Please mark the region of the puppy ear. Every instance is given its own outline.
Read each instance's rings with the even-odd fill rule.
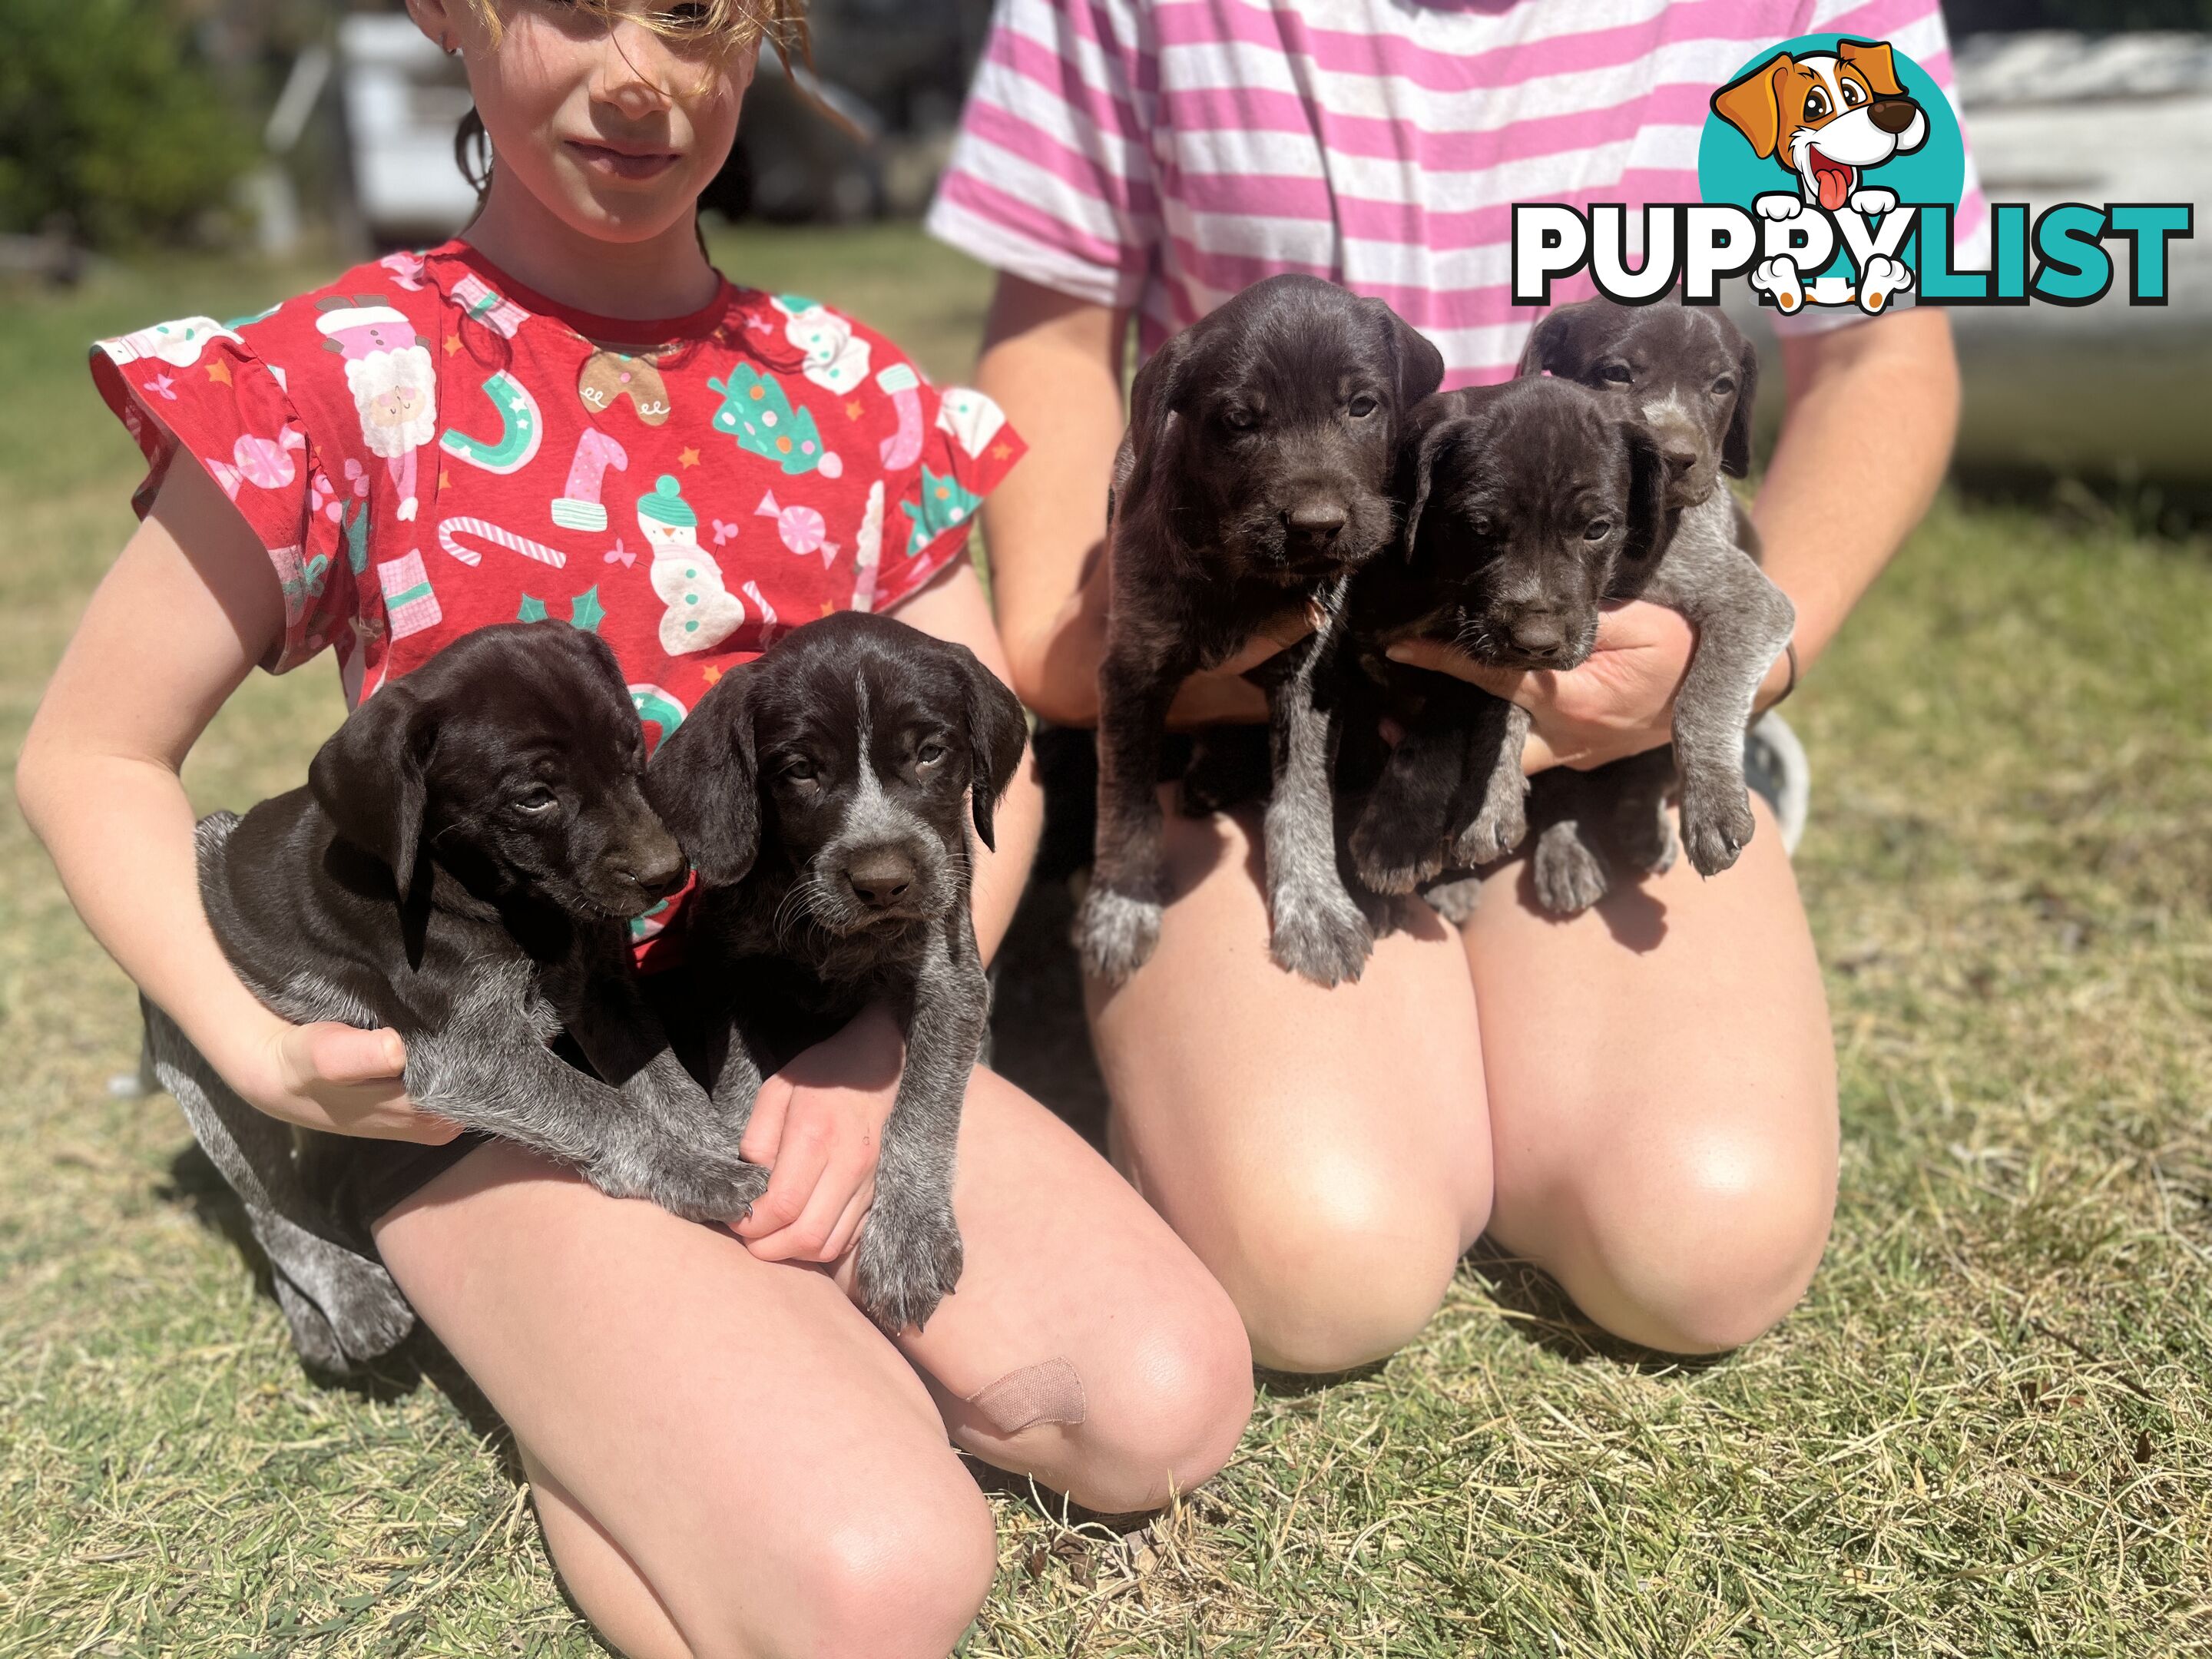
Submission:
[[[1731,418],[1723,439],[1722,462],[1723,471],[1730,477],[1747,477],[1752,458],[1752,422],[1759,370],[1756,349],[1747,341],[1742,341],[1738,349],[1738,386]]]
[[[1375,298],[1367,303],[1380,308],[1385,322],[1395,373],[1397,406],[1401,415],[1438,389],[1444,374],[1444,362],[1440,349],[1384,301]]]
[[[427,801],[424,766],[436,734],[416,688],[399,681],[387,685],[357,708],[317,752],[309,769],[310,793],[343,837],[391,867],[403,902],[414,887]]]
[[[1414,557],[1421,520],[1430,496],[1437,468],[1444,464],[1456,441],[1474,425],[1469,418],[1447,410],[1435,414],[1419,432],[1406,480],[1407,503],[1401,531],[1405,559],[1409,564]]]
[[[1620,424],[1629,453],[1631,477],[1625,556],[1633,560],[1646,559],[1656,552],[1664,531],[1669,472],[1654,434],[1641,420],[1623,420]]]
[[[648,804],[676,839],[703,885],[732,886],[746,876],[757,856],[762,827],[754,730],[754,670],[750,664],[728,670],[673,732],[665,734],[647,765],[643,790]]]
[[[1904,90],[1896,76],[1892,46],[1887,42],[1863,42],[1840,39],[1837,44],[1837,53],[1844,64],[1857,69],[1877,96],[1903,97]]]
[[[1177,419],[1175,406],[1183,390],[1192,349],[1188,329],[1170,339],[1141,366],[1132,384],[1127,436],[1131,462],[1115,494],[1121,507],[1144,495]]]
[[[1565,345],[1581,306],[1589,302],[1579,302],[1576,305],[1556,306],[1546,310],[1531,330],[1514,371],[1516,378],[1537,375],[1548,369],[1556,374],[1562,374]]]
[[[1013,691],[965,646],[955,646],[966,682],[964,703],[970,766],[971,812],[977,834],[986,848],[994,851],[994,809],[1012,780],[1027,745],[1028,728],[1024,710]]]
[[[1714,93],[1710,103],[1713,112],[1738,130],[1750,142],[1756,155],[1763,159],[1775,156],[1781,135],[1780,85],[1782,78],[1794,65],[1794,58],[1784,52]]]

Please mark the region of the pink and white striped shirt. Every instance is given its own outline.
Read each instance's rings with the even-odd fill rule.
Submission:
[[[999,269],[1082,299],[1138,310],[1145,351],[1256,279],[1283,270],[1309,271],[1388,301],[1443,351],[1449,386],[1506,378],[1538,312],[1510,303],[1510,221],[1515,201],[1662,203],[1698,200],[1697,150],[1711,94],[1755,54],[1789,37],[1831,30],[1891,42],[1952,90],[1951,52],[1935,0],[1000,0],[953,156],[927,222],[933,235]],[[1983,234],[1987,216],[1970,159],[1959,228],[1962,245]],[[1830,326],[1859,313],[1806,311],[1783,326]],[[1591,293],[1587,273],[1555,287],[1559,301]]]

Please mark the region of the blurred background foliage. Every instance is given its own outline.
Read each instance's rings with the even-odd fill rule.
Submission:
[[[213,240],[225,229],[236,181],[255,159],[258,148],[237,88],[227,88],[196,40],[190,21],[170,0],[0,0],[0,232],[60,232],[99,247],[120,249]]]

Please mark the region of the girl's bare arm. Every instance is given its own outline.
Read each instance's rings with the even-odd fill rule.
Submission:
[[[53,858],[66,891],[88,927],[127,974],[176,1021],[223,1077],[256,1107],[291,1121],[347,1133],[434,1142],[450,1139],[458,1129],[412,1107],[398,1082],[404,1053],[398,1036],[329,1024],[295,1027],[262,1006],[231,970],[211,932],[198,896],[192,840],[193,814],[179,776],[185,755],[225,701],[283,635],[283,601],[275,575],[253,534],[204,471],[182,461],[169,470],[153,507],[94,594],[36,713],[16,769],[16,793],[26,818]]]
[[[988,322],[975,384],[999,403],[1030,449],[981,509],[993,574],[992,599],[1016,691],[1027,705],[1054,724],[1086,728],[1097,722],[1097,667],[1105,647],[1109,586],[1104,548],[1109,486],[1123,428],[1122,371],[1130,313],[1064,295],[1009,275],[1000,277]],[[1186,681],[1170,714],[1175,726],[1266,720],[1266,696],[1239,673],[1310,630],[1302,617],[1271,623],[1233,662]]]

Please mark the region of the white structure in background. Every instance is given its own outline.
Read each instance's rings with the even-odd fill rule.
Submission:
[[[2118,272],[2115,292],[2092,307],[1954,307],[1951,313],[1966,382],[1960,458],[1971,463],[2055,467],[2061,471],[2203,480],[2212,469],[2212,225],[2206,222],[2212,177],[2212,36],[2142,32],[2094,39],[2063,32],[1972,36],[1959,42],[1954,59],[1963,116],[1986,194],[1992,201],[2027,201],[2035,213],[2057,203],[2193,202],[2194,237],[2169,242],[2168,305],[2130,307]]]
[[[349,14],[338,24],[337,37],[339,83],[352,166],[352,184],[359,219],[379,242],[434,241],[449,235],[474,213],[476,194],[455,164],[453,143],[457,125],[471,106],[471,97],[457,60],[448,59],[404,14]]]

